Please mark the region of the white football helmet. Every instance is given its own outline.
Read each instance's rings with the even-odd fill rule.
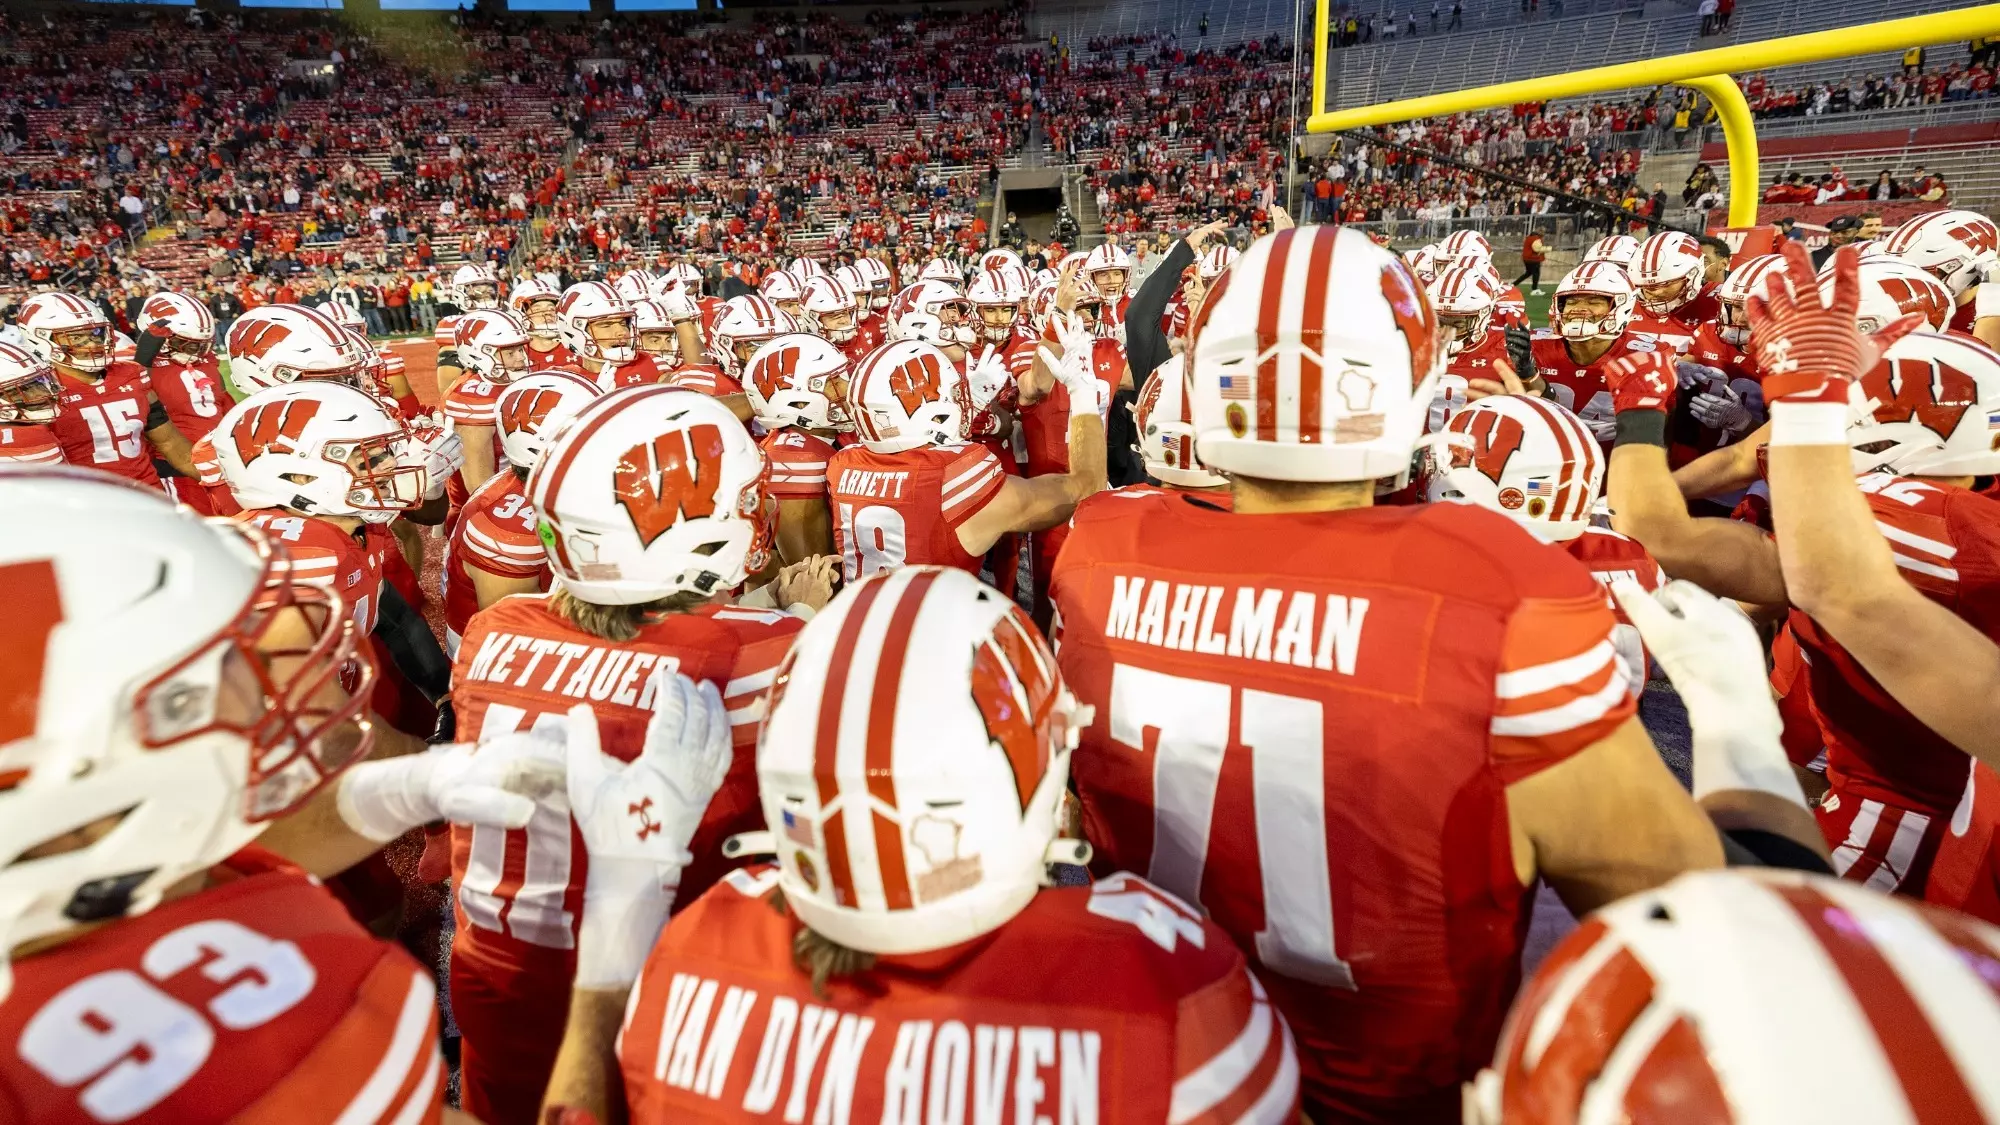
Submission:
[[[1132,266],[1129,254],[1114,243],[1106,242],[1094,248],[1087,254],[1079,273],[1109,300],[1115,300],[1125,290]]]
[[[1947,1117],[1970,1122],[2000,1119],[2000,1101],[1985,1065],[2000,1012],[1992,982],[2000,931],[1966,916],[1843,880],[1777,869],[1734,868],[1685,874],[1656,889],[1629,896],[1594,913],[1558,945],[1519,993],[1498,1041],[1494,1062],[1466,1090],[1464,1121],[1471,1125],[1612,1120],[1687,1125],[1920,1121],[1949,1089]]]
[[[1028,295],[1021,276],[1013,271],[994,269],[981,271],[973,280],[965,298],[972,311],[972,326],[978,337],[988,343],[1003,344],[1013,336],[1022,306]]]
[[[0,343],[0,424],[46,424],[62,413],[60,382],[47,361],[25,348],[9,343]]]
[[[611,282],[612,289],[618,296],[629,304],[649,298],[653,290],[651,277],[645,270],[631,269],[621,274]]]
[[[1436,247],[1429,245],[1424,245],[1402,253],[1401,257],[1420,281],[1427,286],[1435,279],[1440,267],[1440,257]]]
[[[1187,364],[1199,455],[1205,465],[1226,474],[1302,483],[1407,478],[1413,453],[1424,433],[1445,349],[1427,295],[1407,265],[1352,227],[1304,226],[1276,232],[1253,242],[1210,293],[1197,317]],[[1328,263],[1320,285],[1305,284],[1309,263]]]
[[[1699,296],[1703,286],[1705,262],[1700,243],[1692,236],[1679,231],[1663,231],[1649,237],[1641,244],[1628,270],[1639,303],[1657,316],[1674,312]]]
[[[1570,271],[1557,286],[1552,303],[1551,314],[1557,334],[1569,340],[1615,339],[1624,333],[1630,322],[1636,297],[1634,285],[1624,269],[1608,261],[1586,261]],[[1570,299],[1584,296],[1601,297],[1610,304],[1607,312],[1593,317]],[[1576,315],[1567,315],[1573,307]]]
[[[870,308],[883,311],[890,303],[896,288],[895,280],[886,264],[875,257],[863,257],[857,260],[856,265],[866,282],[865,290]],[[864,291],[857,289],[857,295]]]
[[[1594,435],[1568,408],[1535,396],[1511,395],[1484,398],[1459,408],[1445,425],[1445,439],[1427,448],[1423,476],[1427,501],[1467,501],[1514,519],[1543,542],[1566,542],[1585,533],[1605,479],[1606,456]]]
[[[1857,325],[1862,332],[1871,334],[1906,315],[1915,313],[1924,316],[1924,329],[1941,333],[1948,328],[1956,309],[1955,299],[1945,285],[1928,272],[1897,258],[1881,257],[1860,262],[1858,268],[1860,301],[1856,311]],[[1830,300],[1833,290],[1833,264],[1830,258],[1818,277],[1822,297]]]
[[[1717,289],[1719,308],[1717,323],[1718,333],[1724,341],[1739,348],[1745,346],[1749,339],[1749,325],[1746,308],[1749,296],[1765,294],[1771,277],[1784,274],[1785,259],[1776,253],[1752,257],[1734,266]]]
[[[729,591],[769,562],[763,518],[765,461],[746,429],[722,403],[700,392],[654,385],[627,388],[599,397],[576,416],[528,479],[528,493],[542,524],[542,535],[556,578],[580,599],[599,605],[638,605],[685,592],[708,596]]]
[[[698,298],[702,295],[705,282],[703,274],[699,267],[689,262],[682,262],[667,268],[666,275],[677,282],[692,297]]]
[[[8,950],[78,926],[152,910],[166,890],[226,858],[253,840],[271,820],[300,808],[348,765],[365,757],[373,739],[364,713],[375,673],[353,616],[333,593],[296,581],[282,549],[246,523],[200,519],[159,493],[84,470],[55,469],[0,472],[0,501],[11,530],[0,544],[0,596],[12,607],[0,635],[14,672],[0,681],[0,947],[0,1001],[9,993]],[[296,618],[309,631],[276,662],[258,649],[280,617]]]
[[[372,349],[318,309],[296,305],[266,305],[245,313],[231,324],[225,340],[231,382],[246,390],[262,390],[303,381],[331,381],[359,386],[373,360]]]
[[[1605,237],[1592,244],[1583,254],[1580,264],[1594,262],[1608,262],[1623,270],[1629,270],[1638,253],[1640,245],[1638,240],[1628,235],[1619,234]]]
[[[1481,233],[1475,230],[1462,230],[1451,233],[1438,243],[1436,252],[1440,262],[1440,270],[1471,259],[1482,262],[1490,262],[1493,252],[1489,240]]]
[[[1238,257],[1238,251],[1226,243],[1216,242],[1203,252],[1197,262],[1197,271],[1202,280],[1211,283],[1225,271]]]
[[[874,310],[870,296],[870,284],[859,265],[843,265],[834,270],[832,276],[841,283],[854,298],[858,306],[857,321],[866,321]]]
[[[1144,382],[1133,410],[1139,443],[1136,447],[1148,475],[1164,484],[1187,488],[1212,488],[1227,484],[1226,479],[1204,467],[1195,450],[1195,430],[1187,393],[1183,355],[1174,355],[1165,360]]]
[[[758,838],[779,856],[781,886],[790,909],[810,929],[848,948],[884,955],[943,950],[993,931],[1021,912],[1047,880],[1050,862],[1081,862],[1089,847],[1060,837],[1060,814],[1072,750],[1091,713],[1066,688],[1053,655],[1026,615],[1003,595],[956,568],[910,565],[850,585],[800,633],[778,674],[759,741],[757,769],[766,822],[786,830]]]
[[[678,366],[680,361],[680,348],[674,320],[665,305],[657,300],[646,298],[632,302],[637,351],[657,358],[664,364],[663,370]]]
[[[1970,337],[1917,331],[1899,340],[1859,382],[1854,396],[1862,405],[1847,432],[1856,474],[1885,469],[1903,476],[1941,477],[2000,474],[2000,354]]]
[[[140,332],[163,337],[162,350],[171,360],[184,364],[197,364],[214,351],[216,324],[212,313],[204,303],[190,295],[173,291],[162,291],[151,296],[143,303],[137,327]]]
[[[845,343],[855,338],[862,312],[861,305],[853,290],[837,275],[814,277],[804,284],[801,326],[833,343]]]
[[[1498,292],[1491,283],[1490,271],[1482,267],[1482,259],[1472,263],[1454,265],[1441,272],[1428,289],[1445,342],[1447,356],[1455,356],[1468,348],[1476,348],[1485,341],[1498,305]]]
[[[1947,210],[1925,214],[1907,221],[1883,241],[1883,250],[1933,275],[1948,288],[1955,298],[1978,283],[1982,266],[1995,261],[2000,249],[2000,227],[1981,213],[1965,210]]]
[[[1009,247],[999,247],[981,253],[975,268],[980,271],[1013,267],[1025,268],[1020,255]]]
[[[920,270],[918,280],[941,282],[956,289],[962,287],[965,281],[963,272],[959,267],[946,259],[934,257],[928,260]]]
[[[29,296],[17,310],[15,327],[23,334],[31,351],[49,365],[94,374],[106,370],[112,361],[112,327],[103,310],[93,301],[62,291],[50,291]]]
[[[501,449],[510,465],[523,470],[533,470],[570,421],[601,394],[597,383],[568,370],[544,370],[515,379],[502,390],[495,403],[496,430]]]
[[[557,309],[562,293],[539,277],[532,276],[518,282],[511,288],[508,298],[508,306],[526,324],[530,335],[541,340],[559,339]]]
[[[615,366],[631,362],[636,356],[633,309],[611,287],[601,282],[585,281],[572,284],[565,290],[557,308],[558,334],[563,344],[573,355]]]
[[[901,340],[879,346],[855,364],[849,381],[846,411],[863,446],[874,452],[888,454],[930,445],[941,446],[955,445],[965,441],[964,420],[967,414],[963,376],[954,362],[936,346],[921,340]]]
[[[803,291],[801,282],[790,274],[782,271],[773,271],[763,278],[759,286],[759,294],[781,312],[796,319],[802,312]]]
[[[888,341],[918,340],[940,347],[970,347],[976,339],[970,322],[971,309],[956,287],[941,282],[925,280],[906,287],[895,295],[886,314],[886,337]]]
[[[370,395],[348,384],[314,380],[277,386],[252,394],[223,415],[211,439],[224,480],[245,509],[280,507],[311,515],[351,516],[380,525],[419,503],[427,487],[425,457],[404,426]]]
[[[491,264],[467,263],[458,267],[454,273],[448,295],[450,302],[464,312],[501,308],[499,296],[500,279]]]
[[[812,258],[801,256],[794,259],[784,267],[784,272],[792,277],[802,291],[813,278],[828,276],[828,272],[822,264]]]
[[[733,378],[740,378],[744,365],[760,345],[778,336],[798,332],[799,326],[794,318],[778,309],[762,296],[745,295],[732,298],[724,302],[715,320],[708,348],[711,359]]]
[[[853,427],[840,403],[846,398],[849,368],[844,352],[829,341],[803,332],[777,336],[762,344],[747,363],[742,384],[758,422],[771,431],[789,426],[822,431],[847,431]]]
[[[367,336],[366,322],[357,309],[341,301],[329,300],[316,308],[345,330],[365,340]]]
[[[1059,283],[1053,279],[1037,283],[1030,291],[1027,304],[1028,308],[1028,327],[1038,338],[1045,330]]]
[[[532,367],[527,348],[529,337],[526,324],[512,311],[496,308],[468,313],[459,317],[454,328],[454,345],[462,367],[491,383],[504,384],[528,373]]]

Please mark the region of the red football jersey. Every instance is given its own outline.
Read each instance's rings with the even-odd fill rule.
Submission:
[[[1632,351],[1651,352],[1657,346],[1652,338],[1629,328],[1600,358],[1590,364],[1580,364],[1571,358],[1563,338],[1546,331],[1537,331],[1532,338],[1533,355],[1539,373],[1551,386],[1555,399],[1588,423],[1607,424],[1615,419],[1612,393],[1605,383],[1604,370],[1613,360]],[[1608,448],[1610,441],[1608,437],[1603,440]]]
[[[476,590],[466,568],[476,568],[498,578],[539,578],[546,590],[551,571],[537,531],[537,517],[522,482],[511,469],[501,469],[469,497],[452,532],[441,569],[449,652],[455,656],[459,642],[479,608]]]
[[[1826,746],[1828,777],[1844,792],[1937,817],[1950,817],[1964,792],[1969,766],[1968,756],[1910,714],[1847,652],[1806,615],[1794,609],[1789,620],[1808,668],[1811,698]],[[1874,474],[1859,481],[1903,576],[1912,586],[1958,615],[1989,638],[2000,640],[2000,502],[1951,486]]]
[[[1227,935],[1187,904],[1127,873],[1092,886],[1041,890],[1020,913],[991,934],[948,950],[880,959],[862,976],[830,981],[821,996],[793,962],[792,944],[801,924],[772,904],[778,873],[766,867],[735,872],[666,927],[632,996],[618,1049],[634,1125],[689,1122],[827,1121],[892,1122],[955,1121],[1145,1125],[1203,1122],[1288,1125],[1298,1118],[1298,1067],[1291,1037]]]
[[[388,553],[399,549],[393,536],[383,526],[363,526],[361,539],[327,521],[276,507],[243,512],[238,518],[261,529],[266,534],[283,543],[292,561],[294,575],[301,580],[338,592],[353,616],[362,634],[372,633],[378,611],[382,571]]]
[[[461,315],[449,315],[439,319],[434,326],[433,343],[439,351],[455,350],[456,345],[454,337],[456,325]]]
[[[1053,598],[1062,622],[1061,670],[1081,701],[1097,709],[1073,761],[1073,781],[1101,870],[1130,869],[1204,907],[1247,953],[1298,1037],[1309,1108],[1328,1119],[1456,1121],[1460,1084],[1488,1062],[1514,987],[1534,889],[1517,881],[1509,840],[1506,787],[1599,742],[1636,713],[1603,591],[1582,566],[1499,514],[1456,503],[1256,517],[1219,511],[1182,495],[1082,508],[1055,568]]]
[[[1977,320],[1976,302],[1968,298],[1957,305],[1952,317],[1947,326],[1949,330],[1969,335],[1973,335],[1973,328]]]
[[[679,367],[668,373],[660,381],[672,388],[693,390],[716,397],[721,397],[742,393],[741,384],[717,366],[710,364],[695,364]]]
[[[443,413],[455,427],[472,426],[497,427],[496,408],[498,399],[504,387],[468,372],[446,395],[442,404]]]
[[[1107,501],[1101,498],[1141,497],[1157,495],[1176,496],[1185,496],[1224,511],[1233,510],[1233,493],[1227,488],[1206,489],[1188,488],[1167,484],[1138,483],[1107,490],[1086,498],[1077,506],[1080,512],[1084,506]]]
[[[151,408],[151,382],[146,370],[131,362],[112,362],[100,380],[84,384],[59,375],[61,413],[47,425],[61,445],[65,459],[71,465],[93,468],[156,487],[159,483],[152,459],[153,450],[145,432]]]
[[[536,350],[535,346],[536,340],[532,337],[528,349],[530,368],[533,372],[561,368],[566,369],[574,365],[575,357],[566,346],[559,342],[555,343],[546,350]]]
[[[36,465],[58,465],[66,463],[62,446],[49,426],[36,424],[0,424],[0,463]]]
[[[1058,381],[1040,401],[1021,409],[1020,424],[1027,450],[1027,476],[1068,473],[1069,403],[1067,390]],[[1122,346],[1114,339],[1100,338],[1093,341],[1093,373],[1102,386],[1102,401],[1108,406],[1126,372],[1126,361]],[[1027,347],[1028,363],[1032,363],[1033,349]]]
[[[769,467],[767,491],[771,497],[781,500],[801,500],[824,499],[828,494],[828,467],[836,449],[830,441],[801,429],[786,427],[766,435],[760,443]]]
[[[336,1122],[439,1122],[446,1077],[437,1045],[438,1015],[433,977],[396,944],[374,938],[316,881],[253,847],[212,871],[208,888],[13,963],[14,982],[0,1015],[0,1119],[14,1125],[102,1125],[109,1122],[234,1122],[243,1125],[332,1125]]]
[[[1610,592],[1610,585],[1619,578],[1630,578],[1650,593],[1658,589],[1666,581],[1657,562],[1639,541],[1607,528],[1587,527],[1581,535],[1560,545],[1604,586],[1607,604],[1619,622],[1615,635],[1618,652],[1632,678],[1632,689],[1635,695],[1642,692],[1648,676],[1648,657],[1639,633]]]
[[[1665,315],[1652,313],[1642,305],[1636,305],[1628,330],[1653,336],[1661,346],[1677,353],[1687,353],[1700,326],[1716,321],[1720,312],[1720,304],[1716,294],[1719,285],[1706,285],[1696,297],[1678,309]]]
[[[545,717],[560,718],[577,702],[593,705],[605,751],[627,762],[637,755],[652,711],[650,672],[657,666],[721,686],[734,728],[736,752],[728,779],[712,801],[690,848],[695,857],[680,886],[689,902],[732,865],[720,856],[727,836],[763,827],[755,774],[755,737],[764,706],[762,696],[802,622],[786,613],[712,605],[649,625],[633,641],[616,643],[582,632],[554,610],[545,596],[514,596],[474,615],[454,660],[453,691],[461,733],[480,742],[533,726]],[[455,949],[469,946],[483,963],[503,966],[532,959],[535,949],[573,951],[586,869],[585,851],[560,795],[541,805],[526,828],[513,830],[453,826],[453,859],[459,921]]]
[[[1475,379],[1499,382],[1498,364],[1512,363],[1506,346],[1504,330],[1494,325],[1476,346],[1463,349],[1456,355],[1449,358],[1445,370],[1440,373],[1427,424],[1429,433],[1441,431],[1452,416],[1467,403],[1468,380]]]
[[[163,356],[155,360],[149,373],[152,390],[176,428],[192,443],[207,435],[234,403],[220,378],[218,360],[213,354],[192,365],[185,365]]]
[[[662,372],[652,355],[640,351],[632,361],[613,367],[608,367],[597,381],[608,390],[612,390],[635,386],[648,385],[662,381]]]
[[[877,454],[859,445],[836,451],[828,462],[827,477],[836,545],[842,557],[845,580],[851,582],[903,565],[930,564],[951,566],[978,574],[982,558],[967,553],[957,537],[957,528],[992,501],[1004,487],[1006,476],[997,456],[981,444],[946,447],[923,447],[895,454]]]

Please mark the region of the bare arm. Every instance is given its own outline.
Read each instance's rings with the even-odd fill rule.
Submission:
[[[1954,613],[1919,593],[1900,576],[1885,538],[1876,529],[1873,513],[1854,482],[1846,446],[1790,445],[1770,449],[1770,475],[1779,552],[1792,601],[1846,648],[1889,693],[1925,724],[1990,767],[2000,768],[2000,695],[1991,690],[2000,680],[2000,648]]]
[[[172,422],[163,420],[157,425],[147,430],[146,435],[160,459],[166,462],[182,475],[190,479],[196,478],[198,474],[193,462],[191,444]]]
[[[1668,468],[1665,448],[1634,442],[1616,447],[1611,455],[1608,481],[1614,528],[1640,541],[1671,577],[1688,579],[1719,595],[1759,605],[1784,604],[1787,595],[1775,545],[1755,527],[1734,520],[1690,517],[1684,498]]]
[[[1102,421],[1094,414],[1074,415],[1070,421],[1069,441],[1070,469],[1068,474],[1006,479],[1000,493],[982,509],[958,527],[956,534],[961,545],[970,555],[983,555],[1006,533],[1044,530],[1065,522],[1083,499],[1103,489],[1106,484],[1106,451]]]
[[[833,554],[832,521],[828,502],[821,498],[780,500],[777,539],[778,553],[786,563],[795,563],[816,556]]]
[[[1683,496],[1688,499],[1700,499],[1746,488],[1758,478],[1757,449],[1769,441],[1769,426],[1767,422],[1740,441],[1710,452],[1674,471],[1673,477]]]
[[[496,431],[494,426],[459,423],[454,427],[463,444],[465,460],[460,472],[465,482],[468,493],[478,490],[495,472],[495,449]]]
[[[602,1125],[627,1120],[625,1101],[616,1054],[616,1041],[630,989],[607,990],[579,989],[573,991],[564,1035],[544,1097],[541,1118],[551,1121],[557,1110],[583,1110]]]
[[[1573,912],[1580,915],[1624,896],[1659,885],[1685,871],[1719,867],[1723,862],[1722,844],[1713,824],[1667,769],[1636,716],[1601,741],[1566,760],[1507,786],[1506,799],[1513,832],[1516,873],[1526,885],[1539,871]]]
[[[537,578],[520,578],[499,576],[467,563],[461,563],[462,570],[472,581],[478,607],[482,610],[489,607],[505,597],[517,594],[534,594],[540,591],[540,584]]]

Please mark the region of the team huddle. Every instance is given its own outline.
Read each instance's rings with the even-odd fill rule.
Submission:
[[[1937,212],[1814,269],[1799,248],[1735,260],[1685,233],[1603,240],[1562,280],[1540,331],[1474,231],[1398,256],[1350,228],[1284,225],[1238,252],[1202,227],[1139,283],[1110,243],[1035,274],[1005,249],[898,284],[879,261],[795,262],[741,295],[709,294],[692,264],[555,287],[461,268],[429,392],[337,306],[263,306],[227,327],[183,293],[152,296],[126,341],[93,304],[59,291],[31,296],[0,344],[0,594],[12,606],[0,716],[0,1122],[1017,1122],[2000,1121],[1999,776],[1887,675],[1805,581],[1850,500],[1921,595],[1986,638],[2000,637],[2000,509],[1987,494],[2000,462],[2000,228],[1973,212]],[[448,981],[368,929],[343,873],[416,836],[453,893]],[[1693,727],[1693,791],[1670,773],[1637,714],[1646,680],[1665,674]],[[1523,983],[1531,916],[1544,886],[1583,921]],[[1127,391],[1147,482],[1109,488],[1105,432]],[[446,544],[436,589],[423,583],[426,538]],[[457,1029],[457,1108],[439,1039]]]

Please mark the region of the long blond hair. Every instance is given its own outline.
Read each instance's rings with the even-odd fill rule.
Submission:
[[[707,597],[691,592],[679,593],[649,602],[629,605],[603,605],[582,600],[565,588],[559,588],[550,599],[552,607],[579,630],[614,643],[633,640],[642,628],[671,614],[689,612],[708,602]]]

